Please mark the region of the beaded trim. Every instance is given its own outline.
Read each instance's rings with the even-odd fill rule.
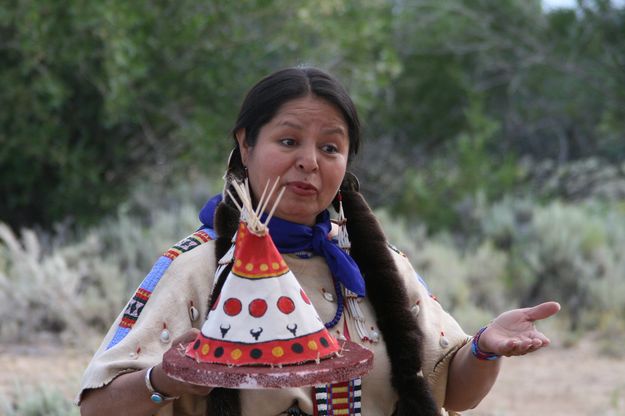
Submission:
[[[179,242],[167,251],[158,259],[137,290],[125,308],[121,321],[106,349],[110,349],[118,343],[123,340],[133,327],[156,286],[171,264],[180,254],[187,252],[211,240],[212,230],[206,228],[197,231]]]
[[[361,416],[361,378],[356,378],[347,382],[316,386],[313,391],[315,404],[314,411],[314,416],[332,416],[336,415]]]

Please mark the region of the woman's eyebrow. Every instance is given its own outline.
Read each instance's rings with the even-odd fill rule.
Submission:
[[[346,135],[345,128],[341,126],[331,126],[333,127],[328,127],[321,130],[324,135],[333,135],[335,134]],[[304,129],[304,126],[296,122],[289,120],[282,120],[276,124],[279,125],[277,126],[292,128],[300,131]]]
[[[293,122],[289,120],[283,120],[277,124],[279,125],[277,126],[283,126],[299,130],[303,130],[303,126],[297,123]]]
[[[322,130],[323,133],[327,135],[333,135],[335,134],[346,135],[345,130],[343,127],[339,126],[335,127],[330,127]]]

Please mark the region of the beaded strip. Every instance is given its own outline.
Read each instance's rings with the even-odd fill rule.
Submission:
[[[154,289],[173,261],[181,254],[189,251],[213,239],[214,233],[211,229],[206,228],[197,231],[181,241],[168,250],[158,259],[137,290],[127,305],[117,329],[106,349],[110,349],[126,337],[138,319],[144,307],[147,303]]]
[[[315,404],[314,411],[314,416],[332,416],[336,415],[361,416],[361,379],[357,378],[346,382],[320,386],[316,386],[313,391]]]

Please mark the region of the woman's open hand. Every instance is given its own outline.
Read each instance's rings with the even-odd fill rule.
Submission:
[[[554,315],[560,310],[560,305],[556,302],[546,302],[533,307],[511,310],[503,313],[496,318],[486,329],[479,338],[479,345],[480,350],[504,356],[514,356],[523,355],[537,350],[550,344],[550,340],[541,332],[537,330],[534,323],[535,321],[545,319]]]

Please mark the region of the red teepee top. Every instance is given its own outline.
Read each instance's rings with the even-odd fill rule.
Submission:
[[[238,231],[234,256],[234,264],[231,272],[239,276],[252,279],[259,278],[275,277],[285,274],[289,269],[276,247],[271,238],[268,238],[266,233],[264,236],[259,236],[249,231],[245,223],[241,221]]]

